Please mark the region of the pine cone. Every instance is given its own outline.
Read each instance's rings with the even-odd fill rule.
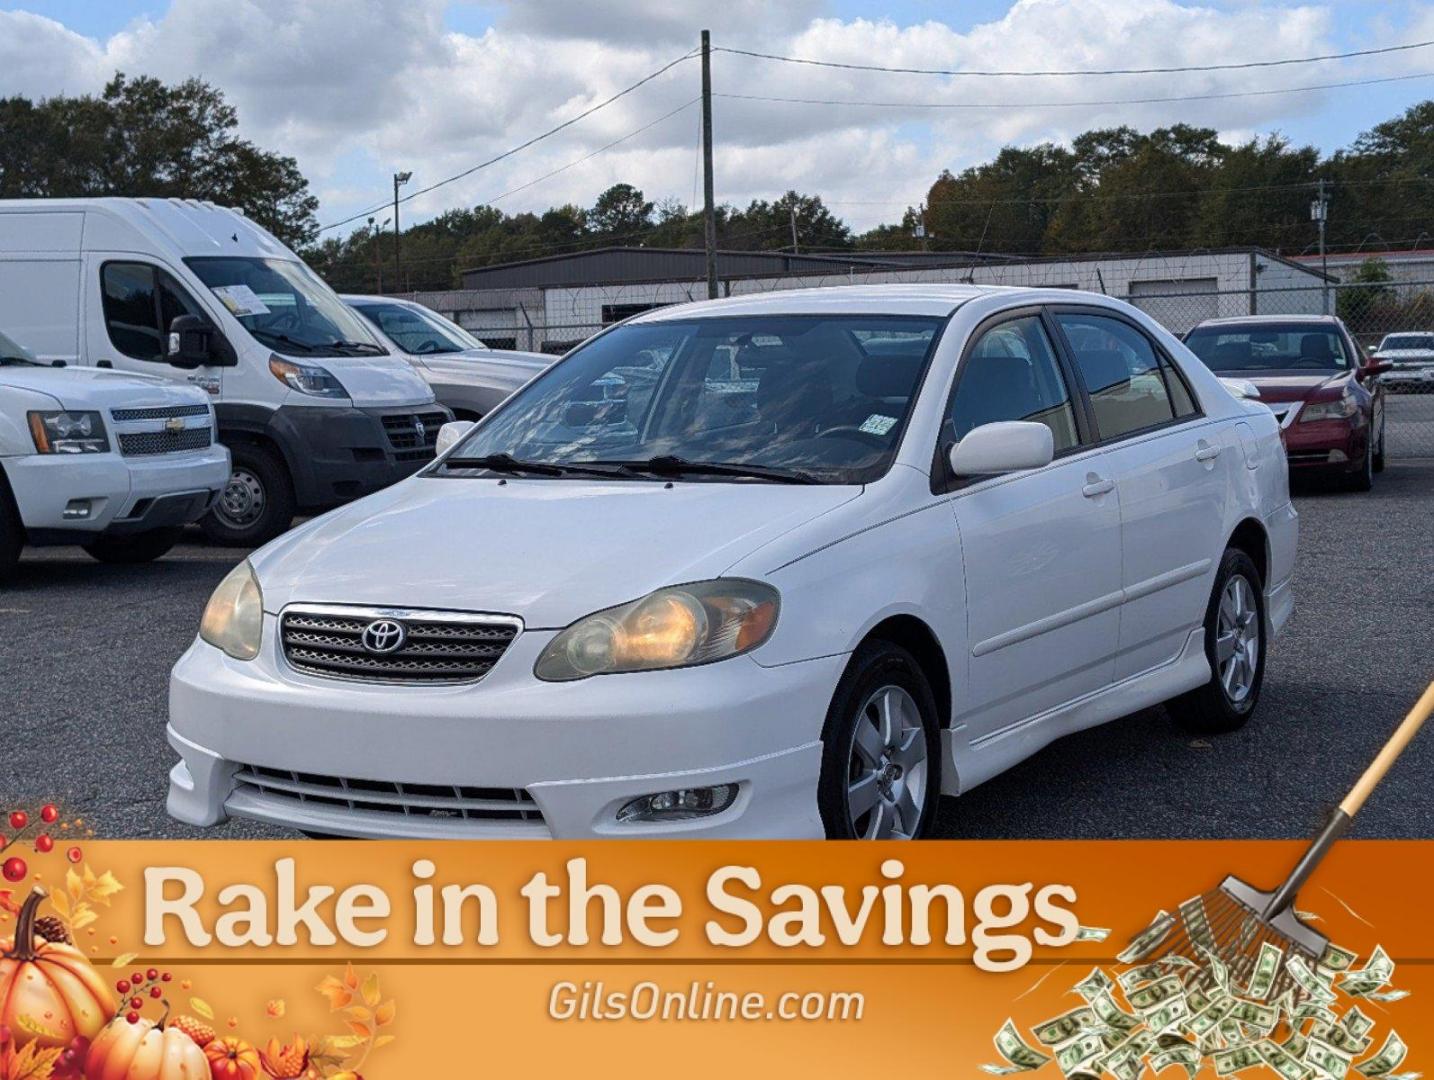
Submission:
[[[34,932],[50,943],[69,944],[73,942],[65,924],[56,916],[44,916],[36,919],[34,925]]]

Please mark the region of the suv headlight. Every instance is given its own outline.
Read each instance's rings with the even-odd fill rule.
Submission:
[[[300,364],[273,356],[269,362],[269,368],[274,377],[292,389],[309,395],[332,398],[346,398],[350,396],[340,381],[325,368],[315,365]]]
[[[101,413],[94,411],[30,411],[28,415],[29,426],[37,452],[45,454],[105,453],[109,448]]]
[[[1306,404],[1301,411],[1299,422],[1303,423],[1337,419],[1347,419],[1357,414],[1358,406],[1352,393],[1346,391],[1339,399]]]
[[[203,613],[199,633],[200,638],[238,660],[252,660],[258,655],[262,634],[262,594],[251,564],[246,560],[237,566],[226,576],[213,593]]]
[[[778,592],[769,585],[745,579],[720,579],[661,589],[631,603],[589,615],[558,634],[543,651],[534,668],[535,676],[545,681],[570,681],[601,674],[677,668],[704,664],[746,653],[768,640],[775,626],[780,604]]]

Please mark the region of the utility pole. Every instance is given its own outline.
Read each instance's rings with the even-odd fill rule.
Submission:
[[[704,229],[707,287],[708,299],[718,298],[718,285],[716,259],[716,225],[714,200],[710,31],[703,29],[701,33],[701,68],[702,136],[704,196]]]
[[[395,285],[398,291],[403,291],[403,280],[401,262],[401,236],[399,214],[399,187],[411,180],[412,172],[405,171],[393,173],[393,187],[394,191],[393,210],[395,265]]]
[[[1322,312],[1326,315],[1330,313],[1326,241],[1326,226],[1328,214],[1328,202],[1325,190],[1325,180],[1321,177],[1318,182],[1318,190],[1316,198],[1311,202],[1311,217],[1318,225],[1318,243],[1321,260],[1322,280]]]
[[[799,254],[799,246],[796,205],[794,201],[793,203],[789,205],[791,228],[793,255]]]

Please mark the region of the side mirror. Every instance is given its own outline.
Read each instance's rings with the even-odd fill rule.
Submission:
[[[1234,397],[1257,401],[1261,400],[1259,388],[1252,382],[1245,379],[1226,377],[1220,377],[1219,381]]]
[[[1362,370],[1363,376],[1367,378],[1375,377],[1393,369],[1393,362],[1384,358],[1369,357]]]
[[[237,366],[237,357],[233,348],[221,332],[204,318],[194,315],[181,315],[172,320],[168,333],[166,358],[171,365],[183,369],[189,369],[205,366]]]
[[[466,436],[475,426],[475,422],[463,420],[444,423],[440,428],[436,437],[435,450],[436,456],[440,456]]]
[[[1052,430],[1044,424],[1021,421],[1004,421],[985,424],[975,428],[950,449],[949,465],[956,476],[990,475],[1044,467],[1053,460],[1054,446]]]

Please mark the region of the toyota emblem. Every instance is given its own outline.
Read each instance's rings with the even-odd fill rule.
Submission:
[[[362,632],[361,641],[366,651],[376,654],[386,654],[394,652],[406,642],[407,630],[402,623],[389,619],[381,619],[369,623]]]

